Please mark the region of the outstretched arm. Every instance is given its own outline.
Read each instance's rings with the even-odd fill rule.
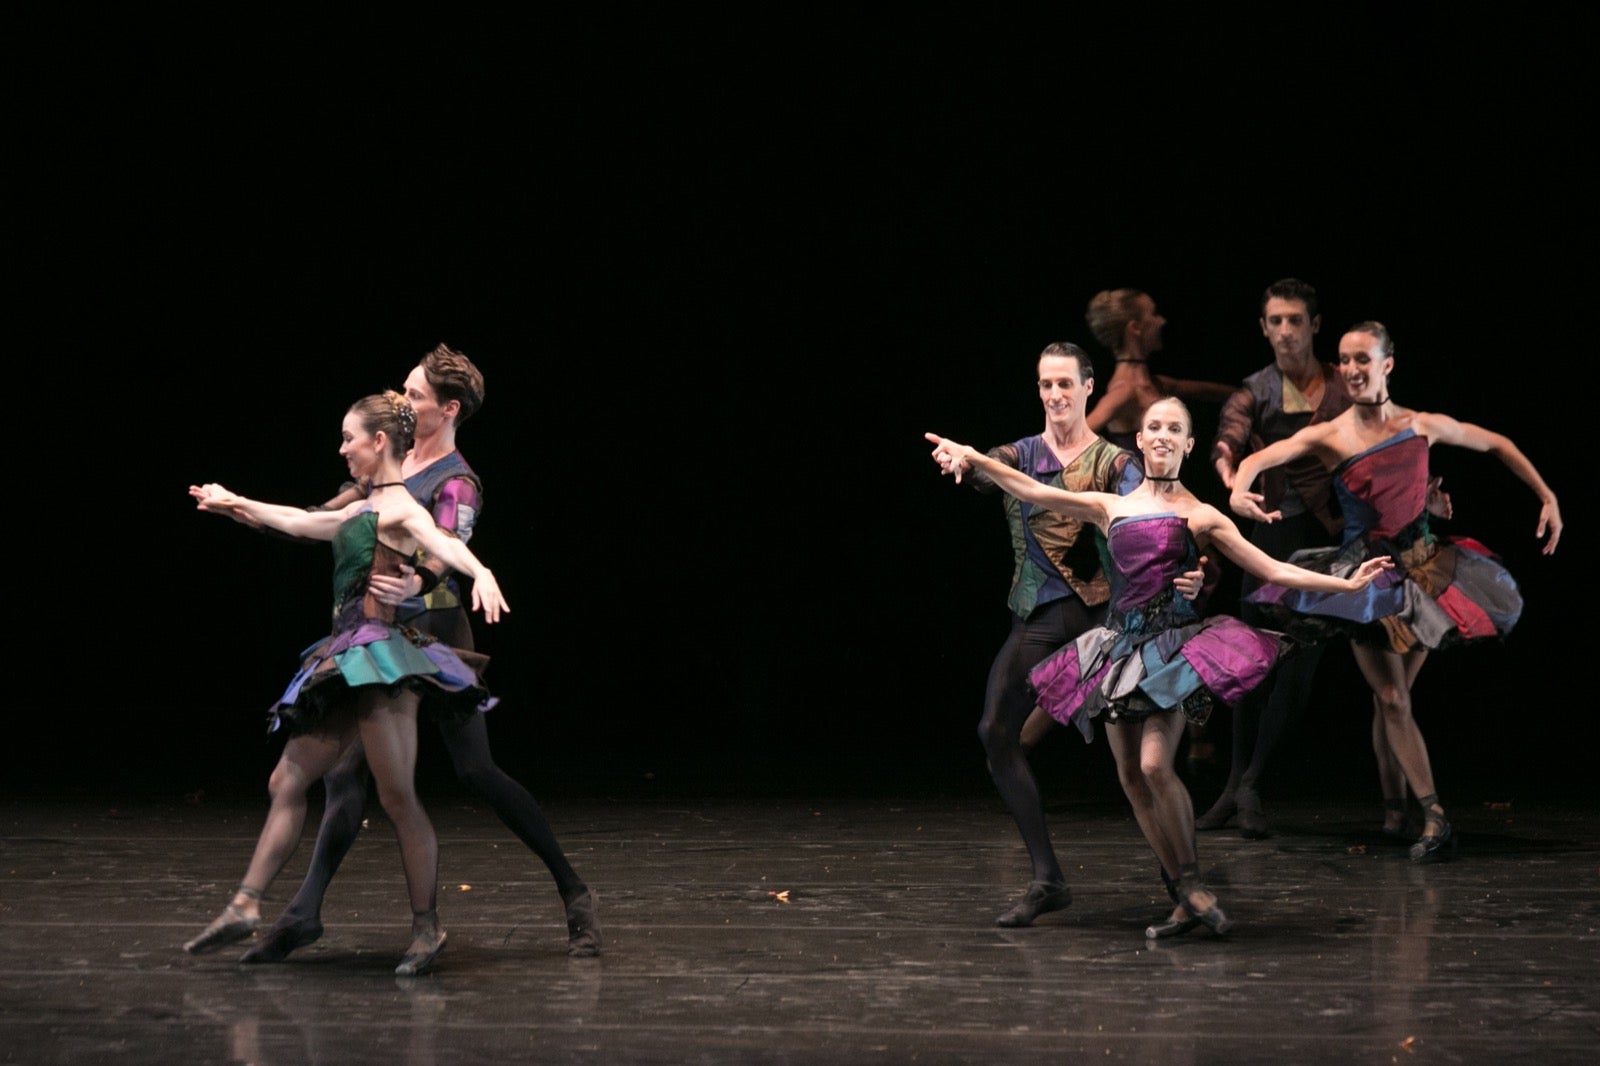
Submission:
[[[1315,592],[1353,592],[1366,587],[1380,573],[1394,568],[1390,556],[1380,556],[1364,561],[1350,578],[1342,578],[1320,573],[1272,558],[1242,535],[1232,521],[1219,511],[1206,505],[1190,519],[1191,527],[1199,527],[1209,536],[1211,543],[1247,572],[1260,579],[1286,587]]]
[[[1514,474],[1532,489],[1542,504],[1535,534],[1538,539],[1549,535],[1541,553],[1548,555],[1556,550],[1563,526],[1557,498],[1532,463],[1508,437],[1473,424],[1460,422],[1448,416],[1432,413],[1418,413],[1414,425],[1417,431],[1428,438],[1430,443],[1445,443],[1495,455]]]
[[[1042,484],[1026,474],[968,446],[947,439],[932,433],[925,433],[925,439],[936,444],[932,456],[944,473],[953,475],[958,484],[966,470],[973,469],[982,473],[1003,490],[1019,499],[1065,514],[1092,522],[1103,527],[1107,519],[1106,503],[1118,499],[1113,494],[1071,492]]]
[[[429,555],[439,557],[452,569],[470,575],[473,581],[472,592],[472,607],[482,611],[485,622],[493,623],[498,621],[502,613],[509,613],[509,607],[492,572],[458,539],[441,530],[427,511],[418,508],[413,512],[408,512],[405,521],[406,528]]]
[[[253,500],[230,492],[219,484],[209,483],[205,485],[190,485],[189,493],[197,502],[197,509],[210,513],[226,514],[249,525],[268,527],[290,535],[319,540],[331,540],[345,517],[345,510],[309,512],[299,508]]]

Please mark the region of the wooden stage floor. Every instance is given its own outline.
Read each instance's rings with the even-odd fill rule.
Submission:
[[[1201,1063],[1593,1063],[1600,1024],[1600,811],[1487,804],[1452,811],[1464,844],[1456,861],[1418,868],[1376,832],[1376,803],[1294,801],[1273,807],[1274,836],[1250,842],[1229,831],[1201,834],[1202,859],[1237,929],[1223,940],[1202,932],[1151,946],[1141,931],[1168,909],[1152,860],[1120,801],[1066,802],[1048,811],[1076,902],[1025,930],[993,926],[1028,880],[1026,858],[1010,820],[993,795],[820,795],[540,798],[571,857],[598,894],[607,947],[599,959],[566,958],[561,908],[545,870],[487,811],[463,794],[425,796],[441,839],[441,914],[452,939],[435,973],[412,979],[393,975],[409,926],[396,845],[378,809],[329,894],[326,937],[277,966],[239,966],[239,947],[193,958],[178,949],[218,911],[247,861],[266,801],[124,801],[8,797],[0,824],[0,1062],[38,1064],[374,1063],[437,1066],[479,1063]],[[308,840],[266,899],[269,920],[291,893],[310,851]]]

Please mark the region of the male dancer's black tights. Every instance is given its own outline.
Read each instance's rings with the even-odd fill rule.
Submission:
[[[1257,689],[1237,706],[1232,727],[1229,777],[1218,803],[1225,806],[1231,796],[1238,807],[1260,811],[1258,785],[1271,753],[1290,726],[1297,722],[1310,702],[1315,673],[1325,646],[1319,643],[1298,648],[1279,663],[1264,689]],[[1295,550],[1328,545],[1330,538],[1322,524],[1308,513],[1271,523],[1257,523],[1250,540],[1274,559],[1286,561]],[[1267,630],[1275,627],[1259,607],[1245,599],[1250,587],[1248,581],[1241,595],[1239,617],[1247,623]]]
[[[1099,622],[1105,608],[1087,608],[1076,596],[1042,605],[1026,620],[1013,617],[1011,632],[991,665],[986,688],[985,705],[978,732],[986,752],[989,771],[1002,798],[1017,825],[1030,856],[1034,881],[1054,884],[1065,882],[1048,834],[1040,793],[1026,754],[1020,743],[1021,728],[1037,700],[1028,676],[1030,668]]]

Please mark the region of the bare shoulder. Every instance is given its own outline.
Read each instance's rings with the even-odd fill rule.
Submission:
[[[1203,536],[1209,537],[1220,523],[1228,520],[1214,505],[1196,499],[1185,511],[1184,515],[1191,533],[1198,538]]]
[[[1453,428],[1459,425],[1458,421],[1452,417],[1443,413],[1402,410],[1400,414],[1417,434],[1423,436],[1432,436],[1439,431]]]
[[[392,497],[384,500],[381,506],[377,508],[380,516],[379,523],[381,529],[415,529],[420,521],[432,522],[432,516],[416,500],[407,494],[396,494]]]

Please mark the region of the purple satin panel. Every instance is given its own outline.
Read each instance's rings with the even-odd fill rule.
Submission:
[[[1172,561],[1184,557],[1188,540],[1187,525],[1169,515],[1119,519],[1110,526],[1106,541],[1116,566],[1112,577],[1114,609],[1120,612],[1138,609],[1140,605],[1152,601],[1169,587],[1173,578]]]
[[[1183,645],[1181,653],[1215,696],[1228,705],[1234,704],[1265,681],[1275,663],[1279,648],[1278,639],[1231,617],[1218,617],[1200,634]]]

